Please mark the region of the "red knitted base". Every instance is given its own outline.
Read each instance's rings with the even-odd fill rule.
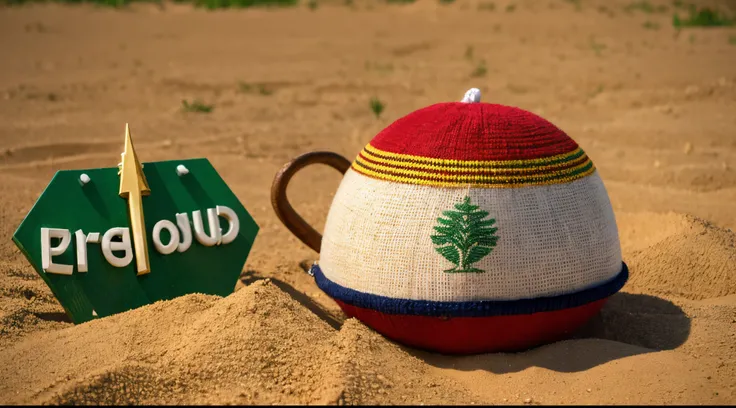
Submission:
[[[519,108],[487,103],[466,103],[453,102],[435,104],[413,112],[397,120],[373,138],[370,143],[374,147],[385,152],[440,159],[465,160],[522,160],[542,158],[572,152],[578,147],[577,143],[564,132],[548,121],[537,115]]]
[[[389,315],[374,310],[355,307],[338,300],[335,301],[349,317],[354,317],[388,338],[406,345],[421,349],[448,354],[467,354],[517,351],[564,339],[598,313],[607,299],[603,299],[585,305],[562,310],[524,315],[481,317],[461,317],[444,320],[436,317],[409,315]]]

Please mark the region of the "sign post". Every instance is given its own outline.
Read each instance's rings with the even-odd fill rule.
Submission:
[[[58,171],[13,236],[13,240],[58,299],[75,324],[133,309],[160,300],[167,300],[190,293],[199,293],[224,296],[232,293],[259,229],[253,219],[206,158],[178,160],[140,164],[134,149],[129,129],[126,124],[125,147],[119,168]]]

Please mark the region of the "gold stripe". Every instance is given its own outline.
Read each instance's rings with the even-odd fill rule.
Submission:
[[[380,170],[396,173],[409,178],[413,176],[423,177],[446,181],[454,181],[455,183],[472,182],[488,182],[493,183],[502,182],[523,183],[528,180],[532,180],[547,177],[564,176],[575,172],[589,165],[593,168],[591,160],[587,160],[581,164],[561,171],[554,171],[541,174],[510,176],[465,175],[441,174],[411,170],[399,169],[380,165],[366,164],[357,159],[354,164],[358,164],[362,168],[373,171]]]
[[[393,159],[404,160],[409,160],[422,163],[451,166],[461,165],[470,166],[492,166],[513,165],[530,166],[536,164],[546,164],[552,161],[563,160],[575,155],[581,151],[580,146],[571,152],[543,158],[520,160],[503,160],[481,161],[473,161],[446,159],[429,158],[418,156],[403,154],[392,153],[383,151],[372,146],[369,143],[364,150],[372,154],[383,156]]]
[[[493,184],[489,183],[471,183],[449,182],[438,181],[396,176],[379,173],[366,168],[358,169],[353,164],[353,168],[358,172],[373,178],[408,184],[412,184],[441,187],[460,187],[483,188],[493,187],[494,188],[513,188],[529,186],[548,185],[567,183],[576,180],[589,176],[595,172],[595,165],[588,170],[582,173],[571,176],[548,180],[530,182]]]
[[[396,168],[392,166],[408,167],[418,169],[432,170],[448,172],[472,172],[479,173],[483,172],[490,173],[518,173],[546,171],[568,166],[571,161],[583,160],[584,163],[590,160],[585,153],[578,157],[569,161],[564,161],[559,163],[547,165],[524,167],[514,167],[510,168],[506,167],[462,167],[447,165],[439,165],[409,162],[391,160],[383,159],[372,154],[366,149],[360,153],[368,159],[379,164],[369,163],[363,163],[367,166],[379,166],[384,165]],[[395,171],[405,171],[405,169],[395,169]],[[580,151],[579,147],[576,152]]]

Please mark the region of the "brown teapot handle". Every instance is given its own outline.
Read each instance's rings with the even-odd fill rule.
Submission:
[[[307,223],[291,206],[286,196],[286,190],[289,182],[295,173],[307,166],[315,163],[328,165],[344,174],[351,167],[351,162],[342,156],[331,152],[316,151],[301,155],[290,161],[276,175],[271,186],[271,203],[278,217],[285,226],[298,238],[305,244],[316,252],[320,253],[322,235]]]

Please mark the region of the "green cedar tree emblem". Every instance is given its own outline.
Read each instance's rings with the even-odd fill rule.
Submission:
[[[444,271],[449,273],[472,272],[482,273],[486,271],[471,266],[489,254],[496,245],[498,237],[494,235],[497,230],[494,226],[495,219],[484,219],[490,214],[478,206],[470,204],[470,197],[466,196],[463,202],[454,206],[457,211],[452,210],[444,211],[443,214],[446,218],[439,217],[437,220],[439,224],[433,228],[438,233],[431,236],[432,242],[436,245],[435,250],[446,259],[453,263],[455,267]]]

